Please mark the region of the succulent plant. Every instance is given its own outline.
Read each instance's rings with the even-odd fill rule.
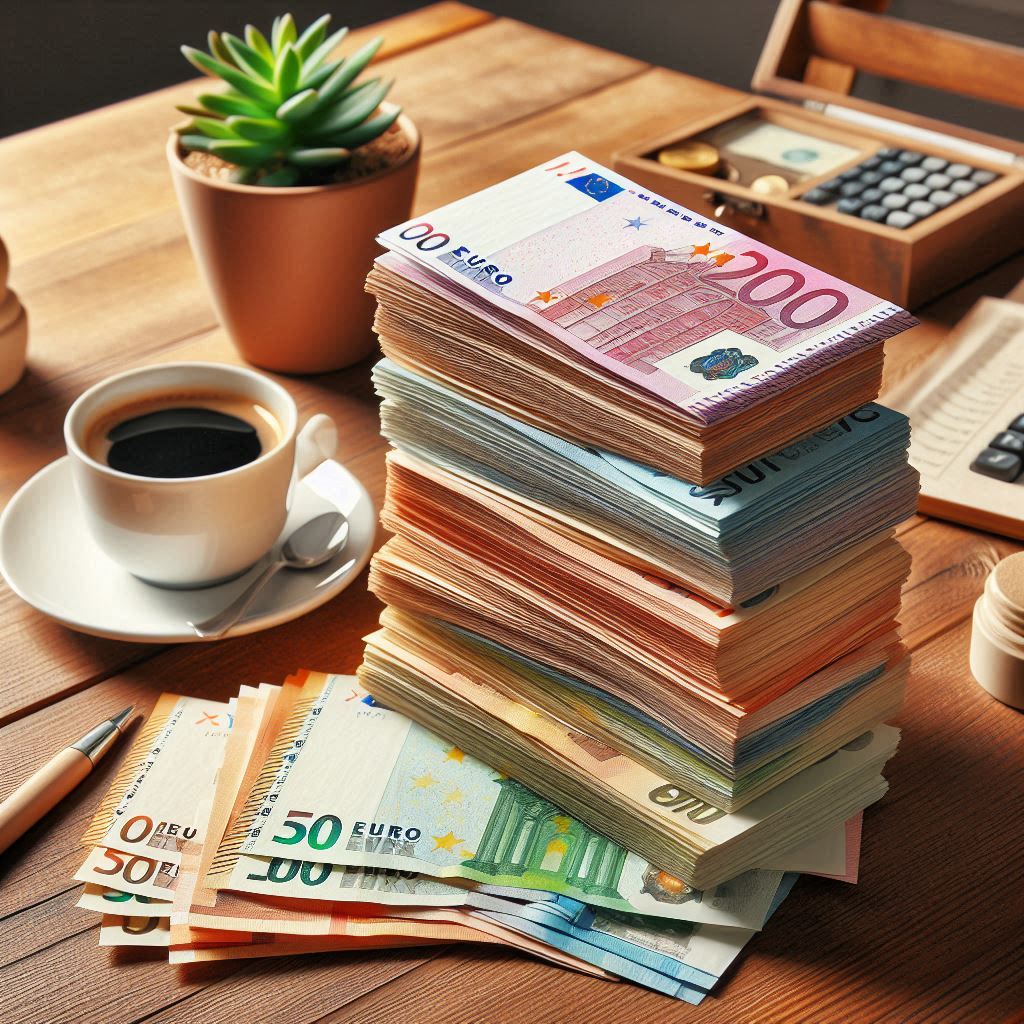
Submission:
[[[325,14],[299,34],[290,13],[275,19],[269,41],[257,28],[247,24],[243,39],[229,33],[209,32],[209,53],[184,45],[181,52],[196,68],[225,80],[228,91],[199,95],[198,105],[178,107],[194,119],[179,132],[183,149],[210,153],[238,166],[232,177],[238,182],[268,186],[286,186],[328,180],[348,161],[352,150],[377,138],[394,123],[401,110],[377,111],[393,82],[374,78],[355,84],[355,80],[375,55],[383,40],[379,36],[345,59],[329,61],[328,57],[346,35],[347,27],[328,34],[331,16]]]

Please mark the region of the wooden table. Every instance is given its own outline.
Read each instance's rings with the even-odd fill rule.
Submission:
[[[904,595],[904,636],[915,653],[901,749],[890,770],[891,793],[866,814],[861,883],[855,887],[805,877],[715,996],[696,1009],[637,988],[592,980],[511,954],[431,948],[418,951],[228,962],[181,973],[148,956],[98,950],[95,917],[74,908],[80,837],[119,760],[116,756],[9,851],[0,867],[0,1022],[385,1021],[685,1020],[704,1021],[998,1021],[1024,1008],[1022,977],[1022,717],[991,699],[972,682],[966,664],[970,612],[989,568],[1016,545],[918,516],[901,531],[915,565]],[[30,475],[62,453],[61,420],[74,395],[115,370],[178,359],[239,360],[211,313],[186,243],[162,151],[166,130],[198,85],[189,82],[0,142],[0,228],[13,257],[13,280],[31,316],[31,367],[25,379],[0,401],[0,494],[5,502]],[[395,93],[422,130],[426,146],[416,208],[427,210],[574,147],[605,163],[620,145],[736,101],[737,92],[452,3],[442,3],[385,23],[388,44],[380,63],[399,80]],[[163,689],[224,699],[243,682],[280,679],[298,665],[351,673],[379,613],[363,577],[318,612],[263,634],[209,645],[160,648],[107,641],[70,633],[0,589],[0,796],[86,726],[133,700],[146,711]],[[327,409],[343,427],[341,457],[381,502],[385,456],[366,364],[331,376],[286,381],[304,410]],[[1006,265],[926,309],[922,326],[889,344],[889,372],[898,376],[941,344],[946,329],[980,293],[1004,294],[1023,272]]]

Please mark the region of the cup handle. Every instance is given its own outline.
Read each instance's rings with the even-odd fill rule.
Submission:
[[[309,419],[296,437],[295,462],[296,477],[301,479],[326,460],[333,458],[337,449],[338,434],[336,426],[331,417],[325,414],[316,414]]]

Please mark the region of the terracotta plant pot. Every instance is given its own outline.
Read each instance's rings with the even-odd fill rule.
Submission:
[[[27,315],[15,292],[7,287],[9,263],[6,247],[0,239],[0,394],[10,390],[20,379],[25,369],[28,337],[28,322]]]
[[[256,366],[287,373],[317,373],[344,368],[368,356],[377,342],[371,330],[374,302],[364,291],[364,280],[379,249],[374,240],[379,231],[409,218],[419,162],[420,140],[414,124],[403,115],[397,122],[412,142],[403,161],[373,176],[332,185],[273,188],[236,184],[199,174],[183,162],[176,133],[169,138],[167,155],[191,246],[209,290],[216,314],[244,358]]]

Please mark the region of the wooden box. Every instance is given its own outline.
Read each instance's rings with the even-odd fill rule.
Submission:
[[[913,308],[1024,247],[1024,143],[967,129],[848,96],[858,71],[1024,108],[1024,50],[890,18],[877,13],[885,2],[838,3],[821,0],[782,0],[752,82],[755,89],[773,92],[797,103],[753,96],[733,107],[618,152],[613,167],[643,186],[878,295]],[[997,173],[997,179],[906,228],[897,228],[801,200],[801,196],[886,147],[913,150]],[[765,195],[733,180],[667,167],[656,159],[660,150],[681,142],[725,134],[743,117],[790,129],[856,149],[857,155],[823,173],[792,183],[783,194]]]

